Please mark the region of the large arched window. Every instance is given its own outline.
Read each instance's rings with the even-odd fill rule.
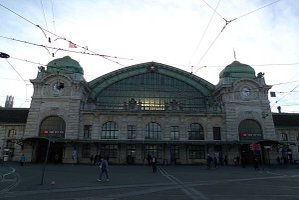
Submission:
[[[262,131],[260,124],[257,121],[249,119],[248,119],[241,121],[239,125],[239,134],[240,140],[244,141],[245,140],[253,141],[260,140],[263,138]]]
[[[61,117],[55,116],[51,116],[47,117],[41,122],[40,127],[39,135],[43,137],[52,138],[64,138],[65,136],[65,122]]]
[[[159,124],[154,122],[151,122],[146,125],[145,135],[145,139],[160,139],[161,137],[161,128]]]
[[[102,133],[101,138],[104,139],[117,139],[118,137],[118,131],[119,133],[118,127],[116,123],[112,121],[110,121],[105,123],[104,123],[102,127]]]
[[[190,124],[188,132],[189,138],[189,140],[204,140],[204,134],[203,127],[198,123],[193,123],[191,124]]]
[[[98,94],[97,100],[97,107],[102,110],[128,110],[132,111],[141,110],[151,110],[160,111],[164,110],[169,111],[201,111],[205,110],[205,98],[200,91],[183,81],[163,74],[149,72],[133,76],[123,79],[108,86]]]

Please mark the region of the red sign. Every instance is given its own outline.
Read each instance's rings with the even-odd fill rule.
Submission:
[[[250,149],[253,151],[260,151],[261,149],[261,148],[260,144],[250,144]]]

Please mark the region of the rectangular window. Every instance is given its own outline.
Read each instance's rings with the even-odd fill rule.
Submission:
[[[144,158],[147,158],[147,155],[151,155],[152,157],[155,156],[158,158],[161,158],[161,145],[157,145],[153,144],[151,145],[145,145],[145,153]]]
[[[118,154],[118,145],[101,145],[100,148],[101,156],[107,157],[110,158],[117,158]]]
[[[128,139],[136,139],[136,126],[134,125],[128,125],[127,128]]]
[[[14,129],[10,129],[8,132],[8,138],[15,138],[16,136],[16,130]]]
[[[284,141],[288,141],[288,134],[286,133],[281,133],[281,140]]]
[[[179,140],[179,127],[177,126],[171,126],[171,129],[170,134],[171,140]]]
[[[82,158],[90,158],[90,144],[83,144],[82,147]]]
[[[189,147],[189,159],[204,159],[205,157],[205,146],[197,145],[193,145]]]
[[[213,139],[216,140],[221,140],[221,128],[219,127],[213,127]]]
[[[133,145],[127,145],[127,156],[130,156],[135,157],[136,153],[136,147],[133,143]]]
[[[84,125],[84,138],[91,138],[91,133],[92,125]]]
[[[179,145],[172,145],[170,148],[170,153],[171,161],[173,161],[177,159],[180,159],[180,150],[179,152],[180,148],[179,150]]]

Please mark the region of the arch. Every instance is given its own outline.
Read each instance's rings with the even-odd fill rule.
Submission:
[[[88,83],[91,89],[91,98],[97,105],[98,109],[105,110],[159,110],[174,111],[172,110],[187,111],[202,111],[206,109],[206,98],[212,95],[215,86],[203,79],[179,69],[158,63],[151,62],[137,65],[125,68],[109,73]]]
[[[204,140],[204,130],[201,124],[197,123],[191,123],[189,126],[188,132],[188,136],[189,140]]]
[[[105,123],[102,126],[102,130],[101,139],[118,139],[118,132],[119,132],[117,123],[113,121],[109,121]]]
[[[160,124],[159,124],[155,122],[151,122],[146,125],[145,134],[145,139],[161,139],[161,128]]]
[[[238,129],[240,141],[251,141],[255,142],[263,139],[263,135],[261,126],[259,122],[255,120],[251,119],[245,119],[240,122]]]
[[[41,121],[40,125],[39,136],[49,138],[65,138],[65,132],[66,124],[63,118],[53,115],[52,116],[48,116]]]

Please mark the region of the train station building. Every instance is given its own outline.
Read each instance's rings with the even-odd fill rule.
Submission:
[[[50,61],[46,67],[39,68],[36,78],[32,80],[34,91],[29,109],[0,109],[0,120],[4,110],[11,110],[12,115],[22,112],[23,120],[11,119],[17,123],[0,122],[0,134],[2,138],[2,151],[13,147],[15,161],[23,152],[29,162],[43,162],[47,153],[49,162],[70,163],[91,163],[90,158],[97,155],[107,157],[110,163],[119,164],[145,164],[148,155],[157,157],[159,163],[168,164],[196,164],[205,163],[208,154],[215,156],[219,160],[227,158],[230,164],[237,157],[242,158],[243,162],[251,163],[254,157],[258,157],[266,163],[275,163],[277,156],[294,156],[298,154],[298,140],[299,130],[298,123],[288,121],[287,119],[297,120],[297,114],[272,113],[268,97],[268,93],[271,86],[266,84],[264,74],[256,72],[251,66],[235,61],[228,65],[220,72],[218,85],[214,85],[200,77],[172,66],[154,62],[143,63],[123,68],[109,73],[87,82],[84,77],[84,71],[79,62],[67,56]],[[18,132],[13,141],[10,132],[13,130]],[[16,130],[14,125],[21,126]]]

